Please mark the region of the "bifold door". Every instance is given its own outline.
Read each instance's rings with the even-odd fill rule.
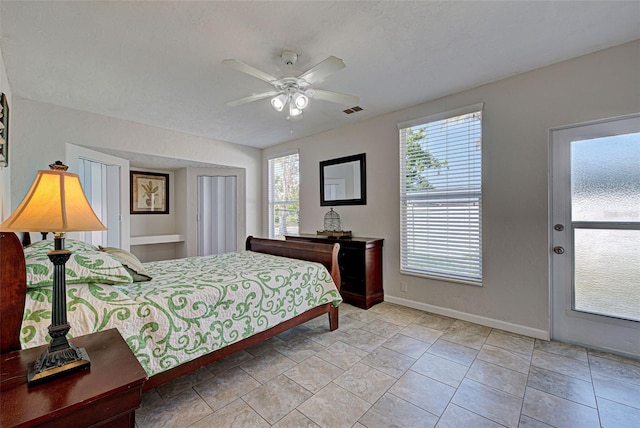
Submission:
[[[198,255],[200,256],[237,251],[237,176],[198,176]]]

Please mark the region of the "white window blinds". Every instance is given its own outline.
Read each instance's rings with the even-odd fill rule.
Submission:
[[[288,234],[297,234],[299,231],[299,155],[297,153],[287,155],[274,158],[268,160],[269,177],[268,182],[269,228],[269,238],[282,238]]]
[[[482,280],[481,211],[482,196],[481,187],[481,127],[482,105],[480,104],[439,115],[399,124],[400,135],[401,253],[401,273],[435,277],[479,284]]]

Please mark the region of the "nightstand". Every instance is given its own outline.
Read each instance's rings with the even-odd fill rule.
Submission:
[[[38,357],[46,345],[34,348],[2,354],[0,359],[0,427],[25,426],[54,426],[67,428],[105,425],[123,427],[135,427],[135,410],[141,405],[142,387],[147,378],[146,373],[116,329],[110,329],[105,331],[70,339],[73,344],[86,349],[92,364],[89,369],[66,375],[31,387],[27,386],[27,365]]]

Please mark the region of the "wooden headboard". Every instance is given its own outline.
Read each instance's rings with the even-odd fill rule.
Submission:
[[[21,243],[16,234],[12,232],[0,232],[0,354],[20,349],[20,330],[22,322],[26,296],[26,270],[24,254]]]

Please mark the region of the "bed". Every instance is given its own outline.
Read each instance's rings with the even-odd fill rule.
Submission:
[[[67,306],[72,336],[78,336],[110,328],[117,328],[149,376],[144,389],[153,388],[324,314],[328,314],[330,331],[338,328],[338,306],[341,300],[338,288],[340,281],[337,257],[339,245],[313,244],[262,239],[250,237],[246,239],[246,251],[205,257],[194,257],[170,261],[146,263],[144,267],[152,280],[134,283],[119,271],[105,270],[106,262],[82,259],[85,255],[84,243],[67,240],[67,247],[80,262],[100,272],[105,282],[84,283],[86,278],[67,267]],[[33,260],[46,254],[46,243],[39,242],[24,249],[14,233],[0,232],[0,275],[2,297],[0,301],[1,352],[47,344],[46,330],[50,322],[51,288],[38,282],[50,275]]]

